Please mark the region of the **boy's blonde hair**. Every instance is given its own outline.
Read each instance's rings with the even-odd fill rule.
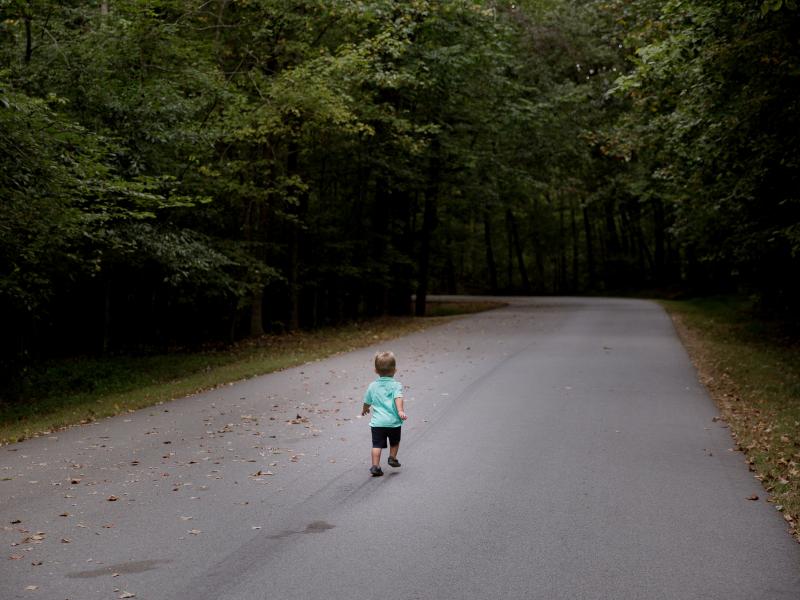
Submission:
[[[396,369],[396,360],[395,355],[391,352],[380,352],[375,355],[375,369],[378,374],[382,376],[392,376]]]

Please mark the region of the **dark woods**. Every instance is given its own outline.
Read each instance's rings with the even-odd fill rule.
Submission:
[[[56,355],[144,351],[331,324],[373,315],[423,313],[425,294],[436,292],[571,294],[649,290],[744,291],[757,295],[769,310],[790,311],[800,295],[799,259],[800,73],[798,8],[790,2],[612,0],[540,2],[341,0],[88,1],[0,0],[0,299],[2,360],[7,373],[29,360]]]

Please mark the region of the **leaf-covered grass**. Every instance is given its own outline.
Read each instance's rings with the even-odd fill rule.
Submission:
[[[10,443],[76,424],[83,423],[149,406],[227,383],[283,369],[414,332],[443,322],[441,314],[432,318],[384,318],[313,331],[264,336],[222,349],[197,352],[180,352],[150,356],[88,357],[56,361],[40,366],[28,380],[26,398],[13,402],[0,402],[0,444]],[[465,303],[448,303],[447,315],[463,314],[496,308],[500,303]]]
[[[663,303],[671,313],[680,334],[698,370],[700,378],[720,408],[722,418],[728,423],[739,448],[744,452],[748,463],[771,496],[770,500],[783,515],[795,537],[800,541],[800,343],[790,324],[768,320],[756,315],[748,301],[738,298],[719,297],[690,301],[667,301]]]
[[[484,311],[502,307],[508,305],[506,303],[497,301],[431,301],[426,304],[427,317],[443,317]]]

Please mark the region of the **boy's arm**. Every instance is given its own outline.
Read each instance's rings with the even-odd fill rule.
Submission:
[[[364,395],[361,416],[367,415],[370,411],[370,407],[372,403],[371,394],[370,395],[371,386],[367,388],[367,389]]]
[[[407,416],[404,411],[404,400],[402,396],[395,397],[395,402],[399,417],[403,421],[407,419]]]

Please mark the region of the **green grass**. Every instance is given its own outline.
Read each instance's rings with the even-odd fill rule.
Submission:
[[[687,301],[663,301],[664,306],[669,310],[698,370],[701,379],[719,406],[722,418],[729,424],[732,433],[750,466],[771,496],[770,500],[781,510],[795,537],[800,541],[800,346],[794,325],[757,316],[749,301],[740,298],[718,297]]]
[[[23,397],[13,402],[0,402],[0,446],[70,426],[150,406],[228,383],[279,370],[408,334],[443,322],[442,317],[496,308],[497,303],[462,303],[448,303],[447,311],[440,315],[434,306],[433,318],[384,318],[316,331],[264,336],[222,349],[197,352],[180,352],[151,356],[87,357],[56,361],[37,367],[28,379]]]

